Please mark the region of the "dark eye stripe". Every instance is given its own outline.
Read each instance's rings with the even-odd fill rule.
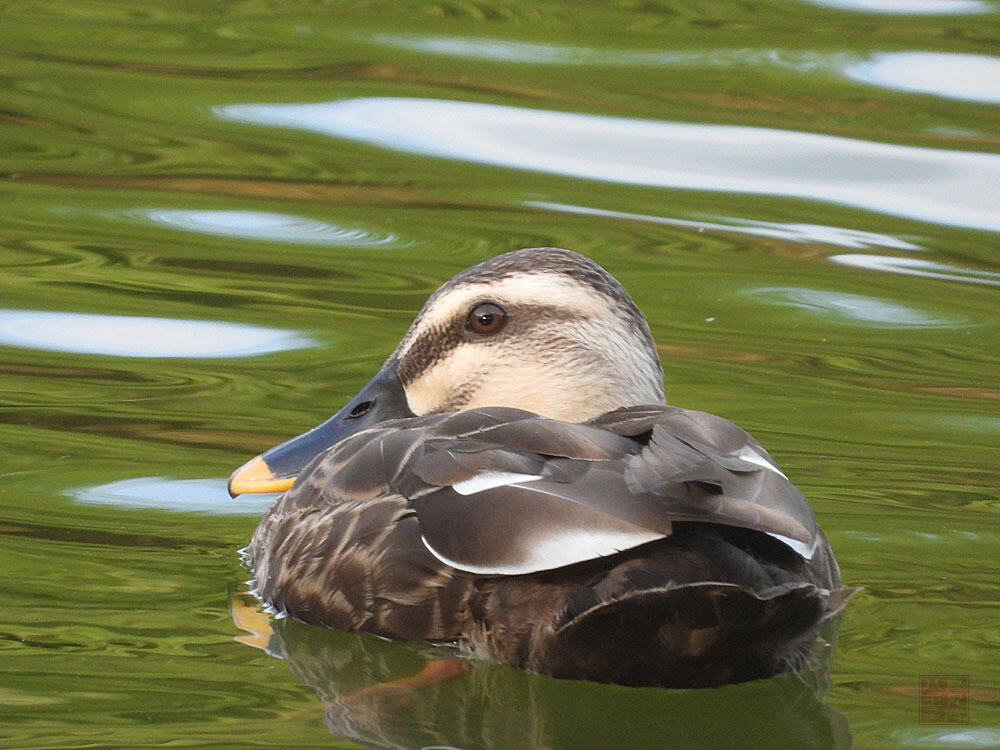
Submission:
[[[414,338],[399,364],[398,375],[404,384],[409,384],[421,376],[428,369],[447,356],[462,343],[467,342],[474,333],[467,326],[469,315],[460,314],[440,324],[424,330]],[[578,320],[578,315],[559,307],[538,304],[538,305],[518,305],[516,321],[505,315],[506,325],[517,326],[512,335],[516,337],[530,337],[535,329],[561,321],[570,324]],[[474,340],[483,344],[500,345],[507,337],[495,338],[489,335],[474,335]]]
[[[468,334],[464,331],[463,316],[457,320],[453,319],[440,326],[426,329],[414,339],[400,362],[397,374],[404,384],[410,383],[443,358],[462,342]]]

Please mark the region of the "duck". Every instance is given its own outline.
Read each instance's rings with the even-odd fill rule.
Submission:
[[[837,561],[805,498],[756,438],[723,417],[665,404],[661,361],[646,318],[622,285],[595,261],[567,249],[543,247],[509,251],[461,271],[432,294],[376,375],[331,418],[240,466],[229,479],[229,493],[282,492],[262,517],[244,554],[253,575],[253,591],[271,612],[329,628],[366,632],[382,638],[447,644],[468,656],[552,676],[632,686],[714,687],[806,669],[822,625],[841,611],[855,590],[841,585]]]

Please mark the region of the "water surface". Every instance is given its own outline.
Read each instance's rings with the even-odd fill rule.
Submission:
[[[0,562],[5,576],[0,747],[604,747],[751,747],[1000,747],[999,421],[1000,321],[1000,125],[995,70],[1000,38],[998,5],[987,0],[783,0],[767,3],[387,3],[125,4],[59,1],[4,5],[0,147]],[[669,402],[721,414],[752,430],[809,498],[851,585],[862,586],[810,674],[706,691],[638,690],[549,679],[486,663],[403,704],[381,700],[368,686],[415,675],[438,651],[276,620],[262,637],[240,556],[267,498],[228,499],[224,479],[250,456],[328,417],[377,370],[429,293],[458,270],[499,252],[542,244],[588,253],[623,281],[647,314],[663,360]],[[967,711],[944,724],[921,723],[921,676],[967,679]]]
[[[1000,155],[919,148],[783,130],[643,120],[434,99],[356,98],[322,103],[228,105],[215,110],[224,119],[284,127],[295,127],[408,152],[602,181],[639,185],[787,196],[834,202],[906,217],[982,229],[1000,230],[995,190],[1000,181]]]

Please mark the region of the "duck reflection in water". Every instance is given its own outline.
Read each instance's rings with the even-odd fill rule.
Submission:
[[[243,629],[258,632],[239,639],[284,660],[294,674],[314,690],[321,704],[301,710],[303,721],[323,719],[332,735],[380,748],[432,747],[493,750],[500,748],[602,749],[627,747],[631,750],[714,748],[839,750],[852,747],[850,728],[844,716],[821,701],[828,687],[829,663],[833,649],[825,640],[816,644],[807,670],[711,690],[667,690],[656,688],[629,688],[576,680],[559,680],[486,661],[453,658],[454,648],[416,642],[391,642],[365,634],[312,627],[292,619],[270,619],[248,594],[232,596],[234,618]],[[832,622],[821,627],[827,641],[836,634]],[[450,672],[462,679],[435,679]]]
[[[501,255],[460,272],[431,296],[379,373],[330,420],[244,464],[230,479],[230,493],[288,490],[265,513],[246,552],[258,597],[275,611],[308,623],[405,640],[457,645],[457,653],[553,676],[633,686],[710,687],[768,677],[805,668],[823,623],[840,611],[854,590],[842,587],[833,554],[805,499],[761,445],[744,430],[718,416],[664,405],[661,364],[646,320],[624,288],[597,263],[564,249],[534,248]]]

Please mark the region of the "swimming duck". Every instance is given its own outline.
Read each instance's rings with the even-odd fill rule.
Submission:
[[[805,499],[755,438],[722,417],[665,405],[661,365],[647,321],[620,283],[591,259],[561,248],[531,248],[500,255],[463,271],[434,292],[376,376],[331,419],[248,462],[230,478],[230,494],[287,490],[266,511],[246,552],[258,597],[275,610],[306,622],[393,638],[457,643],[471,655],[550,675],[632,685],[713,686],[775,675],[804,666],[821,623],[840,611],[853,590],[841,587],[835,558]]]

